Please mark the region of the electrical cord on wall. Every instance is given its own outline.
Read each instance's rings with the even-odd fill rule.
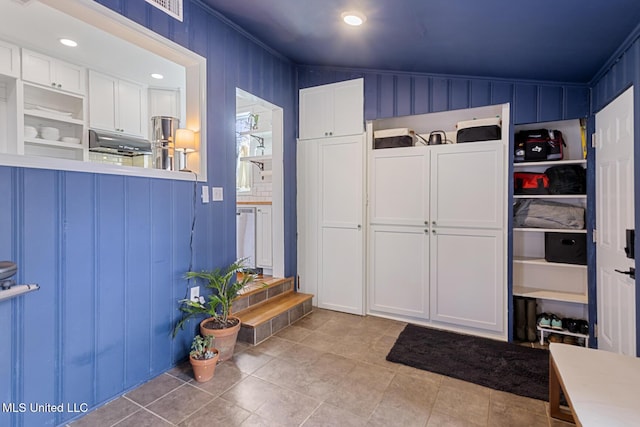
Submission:
[[[196,211],[197,189],[197,174],[194,172],[192,172],[194,176],[193,186],[192,203],[192,219],[190,231],[189,250],[189,263],[188,272],[192,271],[193,267],[193,247],[194,233],[196,221]],[[189,299],[190,288],[189,284],[192,279],[187,279],[187,286],[185,292],[185,299]]]

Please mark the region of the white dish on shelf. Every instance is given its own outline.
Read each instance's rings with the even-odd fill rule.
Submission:
[[[66,116],[70,117],[73,114],[70,112],[61,111],[36,105],[34,109],[49,113]]]
[[[74,137],[63,137],[60,139],[62,142],[76,144],[80,143],[80,138]]]
[[[35,127],[31,126],[24,126],[24,137],[27,138],[36,138],[38,135],[38,131]]]
[[[40,128],[40,136],[44,139],[57,141],[60,137],[60,132],[58,128],[50,127],[46,127],[44,126]]]

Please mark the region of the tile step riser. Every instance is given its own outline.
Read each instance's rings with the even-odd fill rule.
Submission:
[[[258,306],[265,303],[271,299],[279,296],[283,294],[293,292],[293,280],[289,280],[274,286],[267,288],[262,291],[243,297],[241,296],[235,299],[232,305],[232,313],[238,313],[244,310]]]
[[[258,344],[283,329],[311,313],[313,308],[311,300],[307,300],[275,316],[268,321],[256,327],[241,326],[238,337],[239,341],[248,343],[254,345]]]

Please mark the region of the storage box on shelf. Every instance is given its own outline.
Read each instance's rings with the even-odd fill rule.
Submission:
[[[526,228],[514,226],[513,231],[513,296],[535,298],[538,302],[538,312],[552,312],[562,317],[588,318],[588,268],[587,264],[550,262],[545,253],[545,233],[567,233],[566,236],[585,236],[587,232],[587,222],[585,217],[585,229],[557,228]],[[577,165],[586,168],[588,163],[583,157],[582,143],[579,119],[559,122],[539,123],[516,127],[516,131],[526,129],[556,129],[562,132],[567,145],[564,149],[564,156],[562,160],[534,162],[514,162],[514,172],[523,171],[544,173],[549,167],[563,165]],[[514,202],[525,199],[541,199],[584,208],[587,217],[587,194],[558,194],[522,195],[514,194]],[[548,330],[539,330],[542,343]],[[566,330],[564,334],[585,338],[585,335],[568,333]],[[549,332],[563,335],[563,331],[549,331]]]

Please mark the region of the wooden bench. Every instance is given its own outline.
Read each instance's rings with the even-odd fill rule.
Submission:
[[[575,423],[577,426],[593,427],[640,426],[640,358],[598,350],[557,343],[550,343],[549,395],[550,411],[551,417]],[[561,389],[569,405],[570,412],[560,407],[560,393]]]

